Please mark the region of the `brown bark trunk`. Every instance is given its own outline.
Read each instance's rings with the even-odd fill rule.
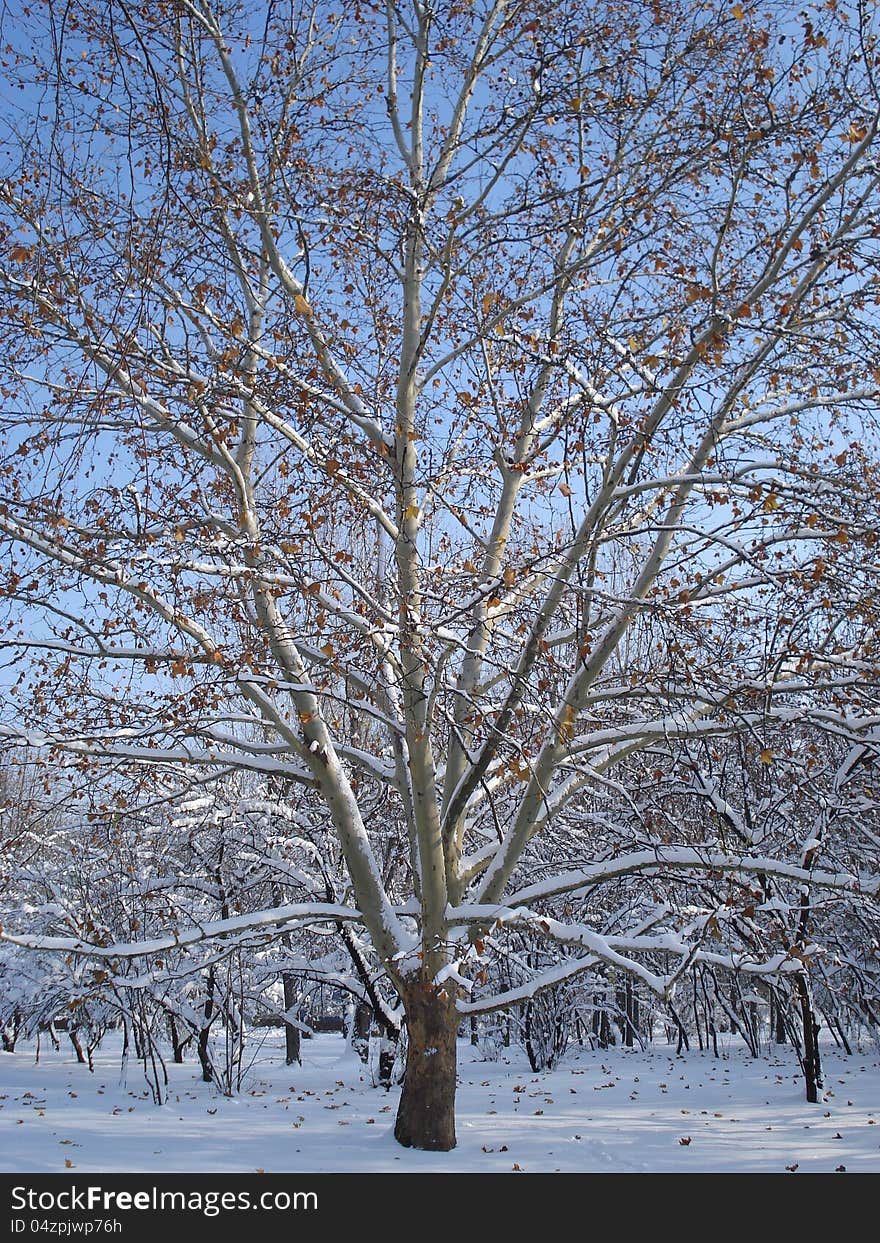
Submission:
[[[202,1070],[202,1081],[211,1083],[214,1079],[214,1073],[209,1054],[209,1044],[210,1028],[213,1017],[214,1009],[213,1001],[215,986],[215,977],[213,967],[208,974],[206,1001],[203,1010],[203,1025],[199,1033],[197,1045],[198,1055]]]
[[[449,1151],[456,1146],[454,1107],[456,1086],[456,1039],[459,1021],[452,998],[443,990],[436,989],[424,977],[414,981],[403,997],[408,1039],[405,1074],[394,1131],[395,1137],[401,1145],[428,1151]]]
[[[370,1006],[363,1003],[359,1003],[355,1006],[352,1018],[351,1043],[353,1048],[362,1062],[367,1063],[369,1059],[369,1049],[370,1033],[373,1015]]]
[[[285,1022],[285,1034],[286,1064],[291,1065],[295,1063],[301,1064],[301,1034],[300,1029],[289,1022]],[[285,1013],[289,1013],[297,1003],[297,990],[295,977],[289,973],[282,973],[282,979]]]
[[[85,1064],[87,1060],[80,1041],[78,1037],[78,1033],[76,1028],[69,1028],[68,1035],[76,1054],[77,1060],[79,1064]]]
[[[171,1040],[173,1053],[173,1060],[175,1064],[182,1064],[184,1060],[184,1050],[191,1037],[181,1040],[175,1018],[172,1013],[169,1017],[169,1032]]]
[[[805,974],[798,974],[794,982],[800,1006],[804,1040],[804,1052],[801,1060],[805,1079],[805,1095],[808,1103],[817,1103],[823,1083],[818,1039],[819,1029],[815,1016],[809,983]]]
[[[382,1038],[378,1062],[378,1081],[380,1086],[384,1087],[386,1091],[390,1091],[392,1084],[397,1051],[396,1040],[387,1036]]]

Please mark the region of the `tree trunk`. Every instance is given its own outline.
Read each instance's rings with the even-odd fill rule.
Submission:
[[[425,978],[418,978],[403,996],[408,1038],[405,1076],[394,1131],[395,1137],[401,1145],[428,1151],[448,1151],[455,1147],[456,1038],[459,1022],[453,1001],[444,990],[435,989]]]
[[[795,984],[801,1012],[804,1042],[802,1064],[805,1080],[805,1095],[808,1103],[817,1103],[819,1091],[823,1085],[820,1055],[818,1041],[819,1027],[815,1017],[810,988],[806,974],[797,974]]]
[[[638,1002],[635,998],[632,979],[628,974],[624,983],[624,988],[617,991],[617,1003],[620,1014],[620,1027],[623,1045],[630,1048],[634,1047],[638,1018]]]
[[[14,1052],[18,1036],[19,1022],[19,1013],[16,1009],[13,1014],[11,1021],[2,1025],[2,1041],[3,1051],[11,1053]]]
[[[214,1079],[214,1072],[209,1053],[209,1045],[210,1029],[213,1018],[214,1008],[213,1002],[215,986],[215,974],[212,966],[208,974],[206,997],[203,1009],[203,1024],[199,1032],[197,1047],[198,1055],[202,1070],[202,1081],[211,1083]]]
[[[392,1085],[397,1052],[397,1040],[387,1035],[380,1038],[380,1048],[378,1060],[378,1079],[379,1085],[389,1092]]]
[[[171,1040],[173,1053],[173,1060],[175,1064],[182,1064],[184,1060],[184,1050],[191,1037],[181,1040],[174,1015],[170,1013],[169,1018],[169,1032]]]
[[[286,1065],[301,1064],[301,1033],[299,1028],[286,1020],[285,1029]],[[286,1015],[295,1006],[298,998],[296,979],[291,973],[285,972],[282,976],[284,1006]]]
[[[608,1049],[613,1043],[613,1037],[606,1008],[607,994],[598,994],[593,997],[594,1007],[592,1018],[592,1029],[596,1039],[597,1046],[601,1049]]]
[[[78,1030],[74,1027],[68,1028],[68,1036],[75,1051],[78,1064],[86,1064],[87,1060],[78,1036]]]
[[[371,1007],[363,1002],[359,1002],[355,1005],[351,1026],[351,1044],[361,1061],[366,1064],[369,1059],[369,1044],[373,1013]]]

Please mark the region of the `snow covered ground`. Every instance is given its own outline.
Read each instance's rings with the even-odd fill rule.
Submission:
[[[678,1057],[671,1049],[578,1051],[552,1072],[534,1075],[520,1050],[506,1050],[504,1061],[481,1061],[469,1044],[461,1043],[456,1150],[446,1155],[401,1150],[390,1135],[398,1093],[372,1088],[340,1035],[322,1035],[302,1043],[304,1066],[284,1067],[278,1033],[271,1032],[259,1049],[243,1094],[230,1100],[199,1080],[196,1063],[168,1067],[172,1077],[169,1103],[158,1108],[151,1101],[138,1063],[130,1062],[126,1084],[120,1084],[118,1048],[111,1044],[98,1055],[94,1075],[67,1053],[44,1048],[37,1066],[32,1047],[0,1058],[0,1167],[5,1172],[327,1172],[339,1171],[428,1172],[744,1172],[880,1172],[880,1055],[873,1049],[845,1057],[832,1048],[824,1049],[825,1093],[819,1105],[806,1105],[795,1055],[787,1047],[755,1062],[740,1048],[728,1047],[719,1058],[693,1051]]]

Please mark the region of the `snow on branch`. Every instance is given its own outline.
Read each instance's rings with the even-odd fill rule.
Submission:
[[[820,870],[812,871],[765,856],[732,855],[717,850],[686,847],[659,846],[654,849],[628,852],[588,867],[557,876],[517,891],[511,895],[508,905],[517,906],[581,889],[587,889],[622,876],[649,873],[666,868],[700,869],[752,875],[768,875],[801,882],[828,889],[854,893],[874,898],[880,893],[880,875],[859,876],[846,872],[833,873]],[[498,908],[490,904],[458,907],[453,916],[456,922],[482,922]]]
[[[325,903],[294,904],[206,923],[169,936],[138,942],[114,943],[103,946],[74,937],[20,936],[0,929],[0,940],[31,950],[73,953],[88,957],[104,959],[130,959],[165,952],[211,939],[227,937],[238,933],[273,927],[280,932],[304,925],[329,921],[356,922],[361,920],[361,913],[352,907]]]

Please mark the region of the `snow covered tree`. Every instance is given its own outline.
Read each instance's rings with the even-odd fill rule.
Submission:
[[[172,764],[270,773],[321,801],[343,857],[352,898],[218,918],[191,938],[333,923],[356,928],[400,1000],[409,1036],[396,1134],[401,1144],[440,1150],[454,1146],[455,1038],[462,1014],[493,1010],[604,963],[666,999],[686,970],[705,959],[705,919],[669,934],[604,935],[572,912],[613,877],[758,875],[876,898],[877,874],[859,863],[838,872],[731,838],[726,845],[676,831],[631,851],[615,827],[638,793],[626,785],[656,745],[743,734],[771,772],[796,720],[857,742],[875,719],[877,678],[878,99],[874,15],[855,3],[755,5],[525,0],[246,4],[234,0],[46,1],[4,13],[0,212],[0,330],[4,351],[0,530],[10,697],[3,733],[95,767]],[[491,994],[481,961],[509,925],[562,948],[565,960],[515,989]],[[12,929],[2,935],[21,945],[119,961],[161,951],[162,938],[109,945]],[[561,826],[580,835],[576,862],[561,850],[535,880],[530,843],[555,841]],[[772,970],[803,973],[803,945],[779,948]],[[729,951],[727,966],[764,970],[761,950]]]

